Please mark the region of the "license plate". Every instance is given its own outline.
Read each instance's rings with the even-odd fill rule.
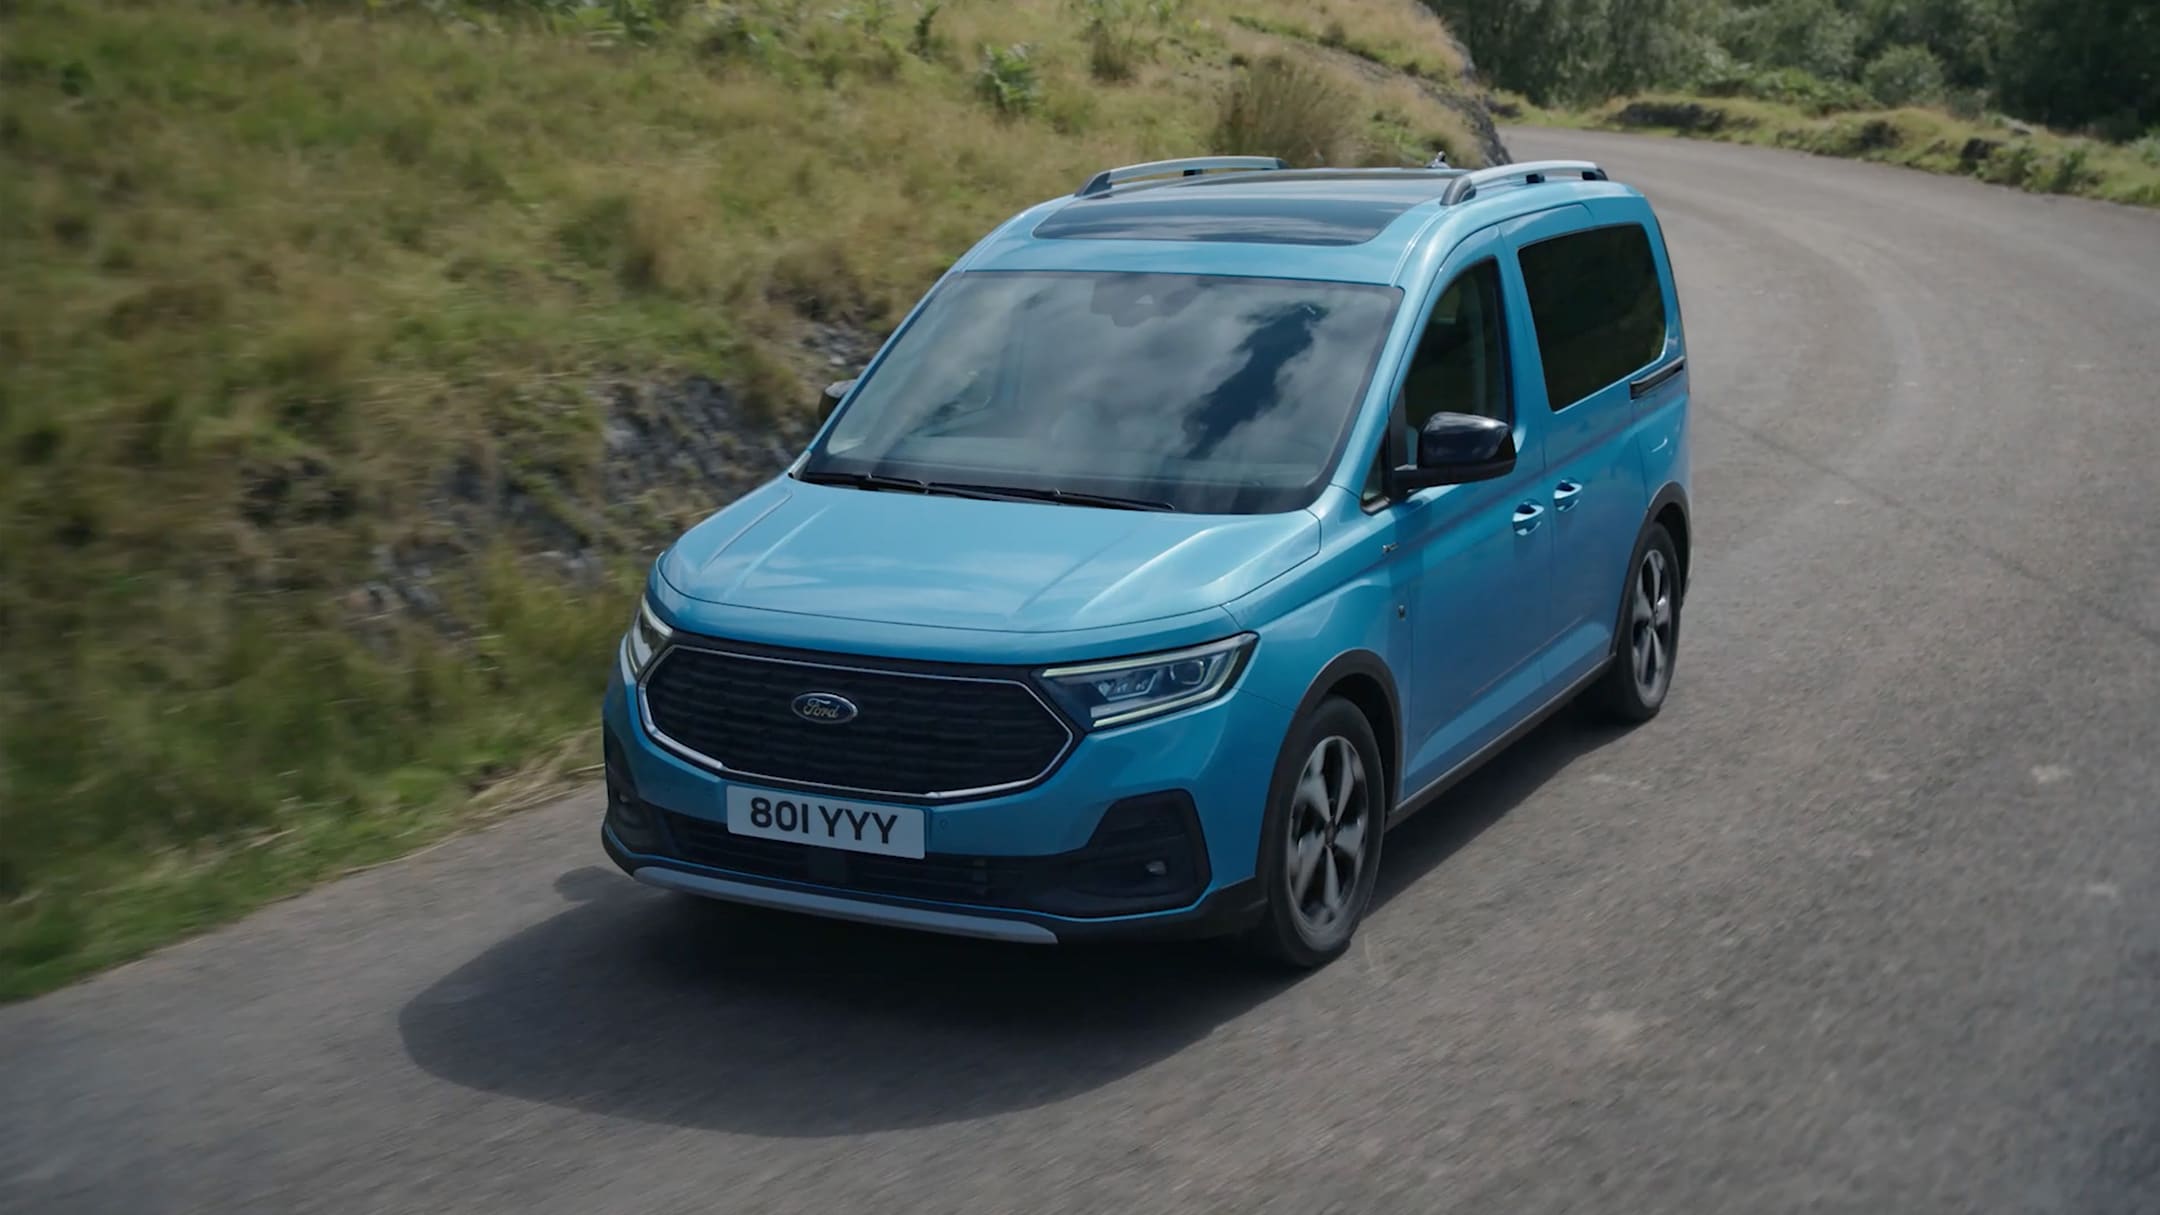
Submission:
[[[925,855],[924,813],[920,808],[847,802],[814,795],[730,785],[726,797],[727,824],[731,833],[873,854],[918,859]]]

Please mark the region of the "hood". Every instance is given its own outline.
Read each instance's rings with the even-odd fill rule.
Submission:
[[[675,590],[692,599],[754,609],[906,625],[1020,632],[1048,632],[1128,624],[1214,608],[1248,593],[1318,553],[1319,521],[1308,512],[1253,516],[1217,516],[949,498],[814,485],[783,478],[766,485],[690,530],[660,561],[660,574]]]

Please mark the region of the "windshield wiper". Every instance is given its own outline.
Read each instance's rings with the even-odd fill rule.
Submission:
[[[819,484],[846,485],[869,490],[951,496],[982,500],[1000,500],[1003,495],[975,488],[881,474],[816,471],[797,474],[799,480]]]
[[[1176,509],[1169,502],[1095,494],[1077,491],[931,481],[872,473],[816,471],[797,474],[798,478],[811,483],[845,485],[871,490],[913,493],[997,501],[1038,501],[1072,505],[1164,512]]]
[[[946,485],[946,487],[966,490],[1016,500],[1046,501],[1061,504],[1162,512],[1175,511],[1171,503],[1156,500],[1097,494],[1063,489],[980,485]]]
[[[860,488],[925,493],[929,487],[921,480],[870,473],[853,473],[822,471],[808,471],[797,474],[798,479],[811,483],[855,486]]]

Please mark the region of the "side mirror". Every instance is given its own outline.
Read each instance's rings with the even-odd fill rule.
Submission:
[[[1476,415],[1441,412],[1430,417],[1417,437],[1416,464],[1394,469],[1395,490],[1405,492],[1438,486],[1469,483],[1497,478],[1514,470],[1517,455],[1509,422]]]
[[[818,421],[821,426],[827,421],[857,381],[852,378],[847,380],[833,382],[826,387],[820,399],[818,410]]]

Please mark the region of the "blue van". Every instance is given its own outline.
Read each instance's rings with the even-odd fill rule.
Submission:
[[[635,879],[674,891],[798,912],[1015,942],[1055,943],[1122,935],[1234,936],[1293,966],[1320,966],[1345,950],[1371,899],[1385,832],[1555,710],[1579,698],[1626,722],[1656,715],[1670,690],[1690,556],[1688,378],[1680,307],[1659,223],[1645,199],[1589,162],[1542,162],[1487,169],[1294,170],[1274,158],[1212,157],[1114,168],[992,231],[931,289],[859,377],[830,389],[821,431],[787,471],[690,529],[655,562],[605,695],[606,853]]]

